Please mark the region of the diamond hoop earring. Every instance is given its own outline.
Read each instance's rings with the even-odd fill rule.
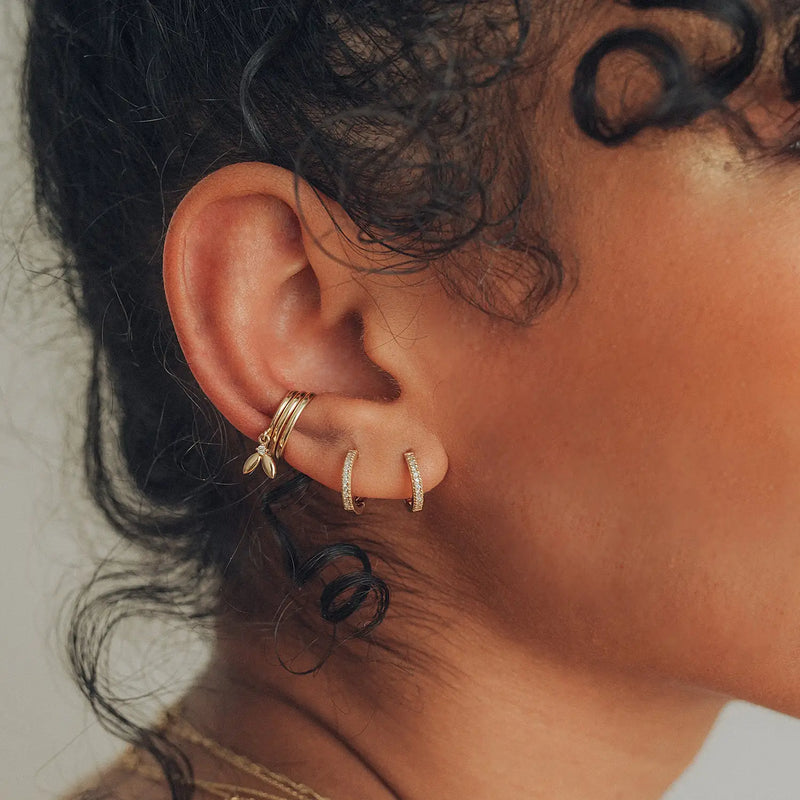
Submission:
[[[358,451],[354,449],[350,449],[345,458],[342,475],[342,499],[344,509],[353,513],[359,515],[363,512],[365,505],[364,500],[359,497],[354,498],[352,494],[352,473],[353,465],[358,455]]]
[[[421,476],[415,455],[411,450],[403,454],[410,473],[412,486],[412,497],[405,500],[406,506],[410,512],[417,512],[421,511],[423,507],[424,495]]]

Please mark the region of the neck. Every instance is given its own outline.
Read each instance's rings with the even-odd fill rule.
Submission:
[[[293,676],[274,663],[270,649],[250,633],[220,628],[214,659],[186,702],[186,716],[231,747],[337,800],[400,798],[411,800],[512,797],[543,798],[550,800],[657,800],[688,765],[700,747],[725,699],[654,678],[608,671],[596,665],[564,663],[531,652],[487,629],[471,629],[475,620],[446,619],[440,628],[423,636],[428,656],[424,668],[415,669],[396,655],[365,647],[360,663],[333,656],[316,675]]]

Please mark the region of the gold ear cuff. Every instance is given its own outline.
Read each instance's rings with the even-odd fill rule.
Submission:
[[[286,446],[288,438],[295,426],[302,412],[315,395],[309,392],[295,391],[288,392],[277,409],[270,425],[258,438],[258,445],[255,453],[249,456],[243,467],[243,474],[250,474],[261,464],[264,471],[271,480],[275,477],[277,461],[281,458]]]

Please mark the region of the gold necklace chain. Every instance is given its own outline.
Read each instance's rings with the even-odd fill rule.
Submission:
[[[276,794],[266,791],[219,782],[194,779],[194,786],[224,800],[329,800],[307,786],[257,763],[217,742],[201,733],[175,711],[167,710],[156,727],[161,731],[173,733],[186,741],[202,747],[216,757],[243,772],[257,778],[283,794]],[[120,765],[130,770],[156,780],[164,777],[161,771],[142,762],[140,753],[132,747],[123,754]]]

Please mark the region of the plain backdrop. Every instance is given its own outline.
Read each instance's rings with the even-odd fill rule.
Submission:
[[[80,477],[80,445],[83,420],[82,397],[87,345],[75,326],[56,284],[39,271],[53,259],[32,224],[29,175],[20,149],[16,96],[24,21],[20,0],[0,0],[0,339],[0,654],[0,797],[40,800],[55,797],[79,775],[102,763],[121,747],[99,728],[67,674],[60,630],[70,598],[90,570],[93,560],[114,545],[87,499]],[[665,800],[798,800],[800,793],[800,721],[741,703],[728,705],[698,758]],[[167,695],[178,693],[206,657],[203,645],[169,634],[170,648],[154,648],[149,638],[144,653],[131,650],[131,672],[147,666]]]

